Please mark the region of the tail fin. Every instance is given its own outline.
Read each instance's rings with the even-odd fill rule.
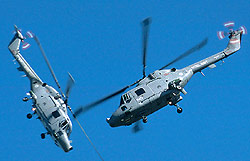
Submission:
[[[24,39],[23,35],[21,34],[20,29],[19,31],[16,25],[15,26],[16,33],[14,37],[9,44],[8,48],[18,63],[19,63],[20,67],[17,69],[20,71],[24,71],[27,76],[30,80],[34,80],[34,79],[42,83],[41,79],[40,79],[30,66],[22,56],[19,49],[21,41],[25,40]]]
[[[241,39],[242,35],[242,31],[240,30],[235,30],[237,31],[232,31],[234,32],[230,33],[229,39],[230,38],[227,48],[225,50],[225,54],[228,56],[234,53],[240,49]]]
[[[22,42],[24,38],[20,31],[20,29],[19,31],[16,25],[14,26],[15,28],[15,33],[16,31],[15,35],[9,44],[9,50],[14,51],[18,51],[20,46],[21,40]]]

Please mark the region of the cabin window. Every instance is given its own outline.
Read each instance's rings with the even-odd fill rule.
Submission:
[[[60,116],[59,112],[57,111],[53,111],[55,112],[52,112],[53,117],[56,118]]]
[[[145,90],[142,88],[139,89],[134,92],[138,95],[136,96],[139,96],[145,93]]]
[[[122,106],[121,109],[123,111],[124,111],[128,108],[126,106]]]
[[[173,68],[172,67],[171,72],[175,72],[176,70],[176,68]]]

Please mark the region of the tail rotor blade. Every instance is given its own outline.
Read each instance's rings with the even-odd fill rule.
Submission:
[[[145,70],[146,66],[146,60],[147,48],[148,40],[149,26],[151,22],[151,18],[149,17],[142,21],[142,36],[143,42],[142,47],[143,45],[143,54],[142,52],[143,56],[143,78],[147,77],[146,76]]]
[[[247,30],[245,26],[242,26],[239,28],[242,32],[242,34],[247,34]]]
[[[22,46],[23,51],[24,50],[28,49],[31,45],[29,43],[25,42],[24,42]]]
[[[34,35],[31,31],[27,31],[26,34],[29,38],[33,38],[34,36]]]
[[[169,66],[178,61],[191,54],[199,50],[204,47],[207,43],[208,42],[208,38],[205,38],[205,39],[195,46],[182,54],[178,57],[161,68],[158,70],[161,70]]]
[[[233,21],[227,21],[229,22],[225,22],[224,25],[224,26],[230,30],[233,30],[233,28],[235,24]]]
[[[217,36],[219,39],[220,40],[224,39],[225,37],[224,31],[218,31],[217,34]]]

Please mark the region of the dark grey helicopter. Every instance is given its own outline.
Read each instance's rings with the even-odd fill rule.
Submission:
[[[88,105],[80,108],[75,112],[75,115],[85,112],[99,104],[113,97],[114,96],[124,92],[127,89],[136,84],[136,87],[130,90],[121,96],[120,104],[118,109],[113,113],[111,117],[106,119],[110,126],[113,127],[123,126],[129,125],[142,119],[145,124],[147,121],[147,116],[164,107],[168,105],[175,106],[178,113],[182,113],[182,109],[177,103],[183,99],[180,93],[187,94],[184,88],[188,82],[195,73],[200,72],[203,74],[202,70],[208,67],[212,68],[216,67],[215,63],[226,58],[240,49],[241,37],[243,32],[242,28],[234,31],[230,29],[229,36],[229,42],[227,48],[220,52],[207,58],[186,67],[182,69],[164,69],[174,63],[194,52],[200,49],[207,44],[207,38],[169,63],[161,68],[146,76],[145,72],[146,62],[146,54],[149,25],[152,19],[148,18],[142,22],[143,30],[143,78],[130,85],[129,85],[114,93],[106,97]],[[135,131],[138,127],[138,124],[135,125]]]

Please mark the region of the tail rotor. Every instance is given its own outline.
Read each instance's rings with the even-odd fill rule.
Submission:
[[[23,40],[27,39],[25,38],[27,37],[22,36],[20,37],[20,35],[22,33],[22,29],[18,28],[15,24],[14,26],[15,30],[14,29],[13,34],[17,34],[18,38],[19,36],[21,40],[22,44],[22,49],[24,50],[28,49],[31,45]]]
[[[232,21],[227,21],[229,22],[226,22],[222,25],[228,29],[228,31],[219,31],[217,32],[217,36],[219,39],[220,40],[224,39],[226,36],[230,36],[234,31],[233,29],[235,25],[236,24]],[[243,32],[241,33],[243,34],[247,34],[247,30],[245,26],[240,26],[238,30]]]

